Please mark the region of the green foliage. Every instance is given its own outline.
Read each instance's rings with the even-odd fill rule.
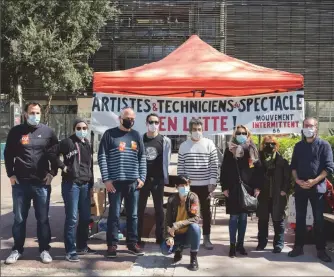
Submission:
[[[1,0],[2,16],[1,20],[2,28],[1,32],[2,46],[2,53],[1,58],[3,67],[6,71],[11,81],[12,87],[18,84],[23,86],[33,79],[37,79],[47,94],[51,95],[61,92],[77,92],[90,85],[92,77],[92,70],[89,66],[88,60],[98,49],[100,45],[97,35],[101,27],[105,25],[106,21],[114,18],[117,13],[115,6],[116,2],[108,0],[96,0],[92,1],[82,0],[41,0],[29,1],[23,0],[9,1]]]

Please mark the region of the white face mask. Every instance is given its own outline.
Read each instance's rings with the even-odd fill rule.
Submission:
[[[303,128],[303,133],[306,138],[311,138],[315,136],[315,128]]]
[[[40,114],[36,114],[34,115],[28,115],[27,120],[28,124],[33,126],[37,126],[40,122],[41,115]]]
[[[148,124],[148,130],[151,132],[157,132],[159,129],[159,124],[157,125],[153,123],[154,124]]]
[[[197,141],[201,139],[203,136],[202,132],[196,131],[194,132],[192,132],[191,135],[192,139]]]

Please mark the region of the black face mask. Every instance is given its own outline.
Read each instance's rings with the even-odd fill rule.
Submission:
[[[269,153],[273,153],[275,148],[275,145],[271,144],[266,144],[264,148],[264,152]]]
[[[134,121],[127,119],[122,119],[122,126],[123,124],[124,128],[129,129],[134,125]]]

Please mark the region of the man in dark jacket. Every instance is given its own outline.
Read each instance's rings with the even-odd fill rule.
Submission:
[[[47,149],[56,144],[58,140],[54,132],[47,126],[40,123],[41,111],[41,105],[38,103],[28,103],[25,107],[25,122],[12,128],[8,135],[4,154],[6,170],[12,186],[13,201],[14,223],[12,228],[14,243],[11,254],[6,260],[6,264],[13,264],[22,256],[26,234],[26,222],[32,199],[35,210],[35,215],[37,222],[37,234],[39,246],[40,256],[43,263],[49,263],[53,260],[49,253],[51,236],[51,232],[48,217],[51,189],[50,185],[53,177],[56,173],[56,167],[49,168],[49,163],[47,155]]]
[[[195,271],[199,268],[197,259],[197,255],[200,245],[201,230],[199,226],[200,214],[200,208],[199,199],[196,193],[190,191],[190,182],[189,177],[180,175],[176,181],[176,185],[179,193],[169,197],[167,207],[167,211],[165,219],[165,242],[162,243],[162,251],[164,255],[168,247],[171,251],[175,252],[174,261],[176,263],[182,259],[182,252],[184,247],[190,245],[191,260],[190,261],[189,270]]]
[[[333,173],[334,166],[332,150],[330,144],[317,136],[318,124],[317,120],[313,118],[306,118],[303,123],[303,140],[296,144],[293,153],[291,164],[292,174],[295,181],[295,195],[296,217],[296,232],[294,249],[289,254],[290,257],[295,257],[303,254],[303,250],[306,226],[306,217],[308,201],[311,203],[314,216],[315,226],[315,234],[317,253],[318,258],[325,262],[332,262],[325,250],[324,221],[323,215],[324,209],[324,195],[326,191],[326,183],[325,179],[327,175]]]
[[[88,123],[83,119],[78,118],[74,121],[73,128],[74,134],[68,138],[63,140],[58,144],[52,147],[49,151],[50,160],[52,164],[56,164],[56,167],[62,169],[62,196],[64,200],[66,216],[64,230],[64,237],[66,256],[66,260],[73,262],[79,262],[78,254],[94,254],[95,252],[87,246],[89,232],[90,212],[90,191],[93,185],[93,163],[91,146],[87,138],[88,132]],[[77,223],[78,213],[79,215],[79,221],[76,232],[75,228]],[[64,163],[59,159],[59,155],[63,155]]]

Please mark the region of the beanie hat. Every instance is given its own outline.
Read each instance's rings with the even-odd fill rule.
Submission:
[[[86,120],[82,118],[78,118],[74,120],[73,125],[73,130],[75,130],[76,125],[82,122],[86,124],[88,128],[88,124]]]

